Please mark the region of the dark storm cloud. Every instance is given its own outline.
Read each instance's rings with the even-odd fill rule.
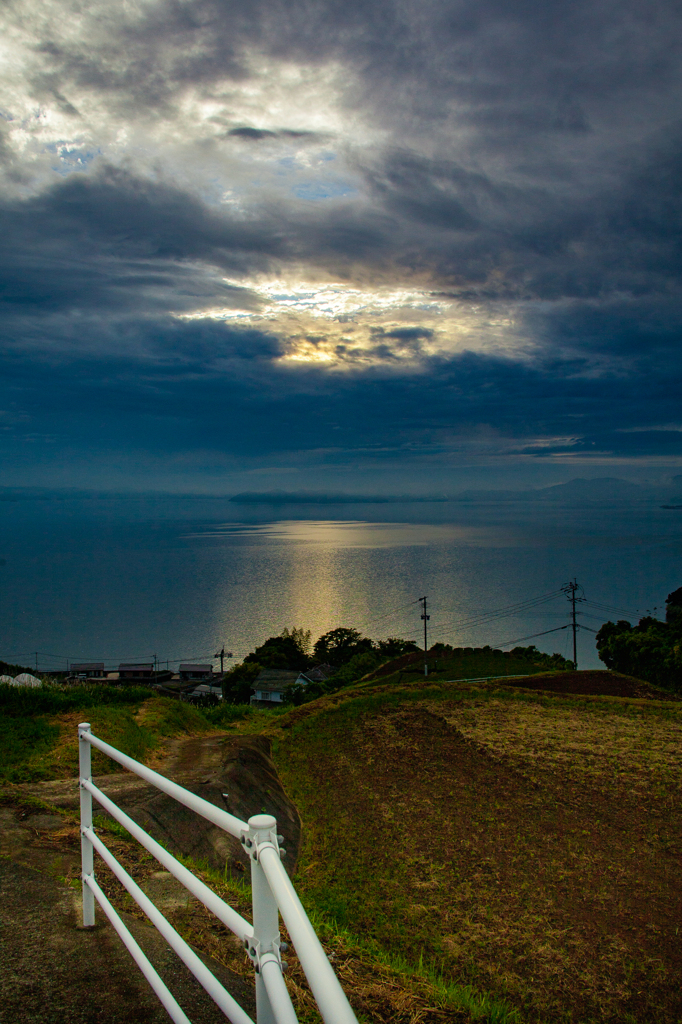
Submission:
[[[278,362],[279,342],[265,333],[229,327],[222,323],[170,322],[166,318],[120,328],[122,335],[134,336],[135,359],[110,345],[110,354],[94,358],[87,354],[56,362],[47,355],[28,364],[16,356],[3,359],[4,401],[9,415],[26,410],[28,419],[14,422],[3,443],[54,428],[58,445],[76,443],[86,430],[89,445],[135,445],[156,448],[161,454],[209,444],[239,457],[297,456],[316,450],[324,462],[371,457],[393,463],[420,452],[443,456],[466,451],[527,456],[613,454],[621,458],[653,454],[679,455],[681,433],[667,429],[649,431],[652,397],[661,423],[672,422],[679,411],[681,368],[652,370],[644,377],[581,377],[574,364],[528,365],[472,354],[432,360],[427,375],[384,373],[379,367],[369,372],[330,375],[317,369],[295,370]],[[566,439],[542,446],[537,439],[549,436]]]
[[[173,274],[181,279],[190,276],[189,261],[199,261],[239,273],[265,266],[267,257],[284,254],[286,246],[274,218],[259,224],[240,222],[210,208],[187,192],[167,184],[145,180],[114,168],[105,168],[95,176],[74,175],[33,198],[4,204],[0,211],[4,287],[3,298],[8,303],[71,304],[77,296],[96,307],[104,290],[125,289],[130,302],[137,291],[144,293],[150,283],[165,287]],[[207,294],[206,286],[198,294]]]
[[[321,140],[326,137],[321,133],[309,131],[302,131],[287,129],[272,130],[266,129],[260,129],[248,126],[244,126],[231,129],[227,134],[231,137],[241,138],[247,141],[251,141],[256,142],[269,139],[282,139],[308,142]]]
[[[484,174],[467,172],[453,161],[428,159],[401,151],[386,153],[380,166],[367,169],[367,179],[376,197],[395,215],[396,242],[405,223],[410,221],[420,243],[409,248],[403,241],[398,261],[419,268],[429,265],[442,279],[456,286],[452,294],[465,298],[588,299],[626,294],[669,293],[671,288],[679,289],[682,264],[682,139],[658,141],[654,151],[637,157],[637,166],[622,169],[618,181],[567,197],[562,182],[546,182],[542,185],[500,184]]]
[[[251,54],[317,66],[334,60],[344,69],[340,107],[378,130],[377,143],[338,143],[365,190],[354,197],[315,203],[267,191],[247,209],[231,209],[156,169],[93,167],[3,202],[0,251],[7,402],[13,431],[49,428],[53,416],[66,436],[152,436],[159,449],[214,442],[236,453],[373,450],[392,458],[421,447],[445,451],[468,445],[481,429],[509,439],[511,455],[679,455],[679,434],[664,427],[679,417],[682,238],[682,125],[680,121],[679,10],[676,5],[635,3],[444,2],[298,2],[203,0],[189,4],[172,2],[149,5],[127,19],[110,17],[92,40],[37,37],[34,96],[53,98],[67,118],[82,118],[78,97],[95,96],[113,110],[173,120],[192,84],[213,100],[219,83],[249,81]],[[516,329],[532,356],[423,355],[434,335],[430,327],[374,328],[369,352],[381,366],[342,374],[281,362],[287,343],[274,329],[237,328],[213,321],[179,322],[166,314],[219,305],[259,310],[259,296],[223,281],[300,265],[341,276],[351,284],[417,280],[433,293],[476,303],[515,302]],[[262,155],[270,143],[321,141],[325,134],[218,116],[219,144]],[[348,341],[336,350],[350,366],[359,354]],[[418,368],[397,368],[406,350],[414,352]],[[6,146],[0,158],[18,159]]]

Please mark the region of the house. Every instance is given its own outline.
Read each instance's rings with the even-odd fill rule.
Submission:
[[[295,681],[299,685],[306,685],[311,682],[325,682],[335,671],[333,667],[327,663],[323,663],[312,668],[300,673],[299,678]]]
[[[188,682],[195,681],[203,683],[209,681],[213,675],[213,666],[209,664],[193,664],[187,663],[179,665],[179,673],[181,682]]]
[[[152,679],[154,675],[154,667],[153,663],[124,663],[119,665],[119,680],[139,680]]]
[[[188,697],[203,698],[210,696],[216,697],[220,700],[222,700],[222,686],[210,685],[206,683],[201,683],[188,693]]]
[[[70,667],[70,675],[79,679],[98,679],[105,678],[106,674],[105,672],[104,663],[73,663]]]
[[[288,688],[298,683],[301,676],[300,672],[293,670],[263,669],[256,678],[252,687],[254,694],[251,698],[250,703],[259,706],[270,706],[274,703],[281,703]]]

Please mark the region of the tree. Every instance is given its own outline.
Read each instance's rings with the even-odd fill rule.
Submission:
[[[291,638],[295,643],[302,655],[309,658],[311,649],[311,631],[303,628],[294,626],[290,631],[286,626],[280,635],[283,638]]]
[[[376,648],[381,657],[387,659],[394,659],[400,657],[405,654],[419,651],[420,649],[417,644],[412,641],[407,641],[400,638],[390,637],[385,640],[381,640],[376,643]]]
[[[678,588],[667,596],[666,601],[666,622],[670,625],[676,626],[678,629],[682,627],[682,588]]]
[[[354,655],[372,650],[374,646],[370,639],[362,637],[359,631],[351,628],[339,627],[326,633],[317,640],[314,647],[314,658],[319,662],[328,662],[336,667],[340,667],[348,662]]]
[[[249,704],[252,694],[253,683],[261,670],[261,666],[256,663],[249,663],[245,662],[234,666],[223,678],[222,687],[223,701],[230,704]]]
[[[309,660],[306,654],[301,650],[299,638],[288,634],[268,638],[263,644],[258,647],[245,658],[245,663],[256,663],[262,668],[302,670],[308,666]]]
[[[600,658],[610,669],[642,679],[667,689],[676,690],[682,689],[682,646],[679,626],[677,620],[663,622],[650,616],[645,616],[633,627],[629,621],[619,620],[616,624],[610,621],[602,625],[596,636],[596,643]]]

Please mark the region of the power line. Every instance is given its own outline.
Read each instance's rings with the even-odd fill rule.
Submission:
[[[380,622],[384,621],[385,619],[389,618],[397,612],[414,606],[415,604],[419,603],[419,598],[406,603],[396,606],[380,616],[365,622],[359,628],[366,630]]]
[[[510,644],[515,643],[520,643],[521,640],[531,640],[537,637],[542,637],[547,636],[548,633],[558,633],[562,630],[567,630],[571,624],[566,622],[565,626],[558,626],[551,630],[545,630],[541,633],[529,633],[527,637],[518,637],[514,640],[505,640],[504,643],[495,643],[488,646],[494,647],[509,647]]]
[[[558,590],[544,595],[488,612],[478,614],[467,619],[455,620],[430,629],[432,638],[452,631],[458,628],[465,628],[485,624],[494,620],[519,614],[554,600],[562,591]],[[403,632],[403,636],[415,637],[421,632],[417,626]]]
[[[529,611],[552,601],[562,592],[560,590],[550,594],[519,603],[466,619],[459,620],[437,627],[431,633],[440,635],[458,629],[470,628],[500,619]]]
[[[587,598],[587,603],[591,606],[597,609],[601,609],[608,611],[630,615],[638,614],[638,610],[626,609],[597,602]]]
[[[449,624],[456,627],[471,625],[495,618],[508,616],[548,602],[556,598],[562,591],[558,590],[510,605],[477,614],[461,620],[454,620]]]

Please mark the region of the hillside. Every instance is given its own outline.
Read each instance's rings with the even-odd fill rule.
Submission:
[[[20,691],[4,688],[4,780],[0,795],[8,826],[15,829],[30,814],[22,858],[61,864],[66,881],[77,878],[79,845],[73,777],[77,759],[75,724],[86,716],[100,734],[174,778],[179,776],[219,803],[223,792],[243,793],[244,809],[271,805],[273,765],[247,779],[241,749],[271,750],[279,777],[302,820],[302,844],[294,881],[363,1024],[432,1024],[485,1020],[493,1024],[680,1024],[682,957],[676,932],[682,912],[681,885],[682,701],[635,679],[609,672],[545,672],[487,683],[449,682],[409,675],[366,681],[279,714],[225,706],[208,713],[140,691]],[[170,915],[194,946],[250,984],[250,969],[241,951],[196,904],[184,901]],[[203,847],[201,875],[248,915],[249,894],[237,855],[216,874]],[[156,886],[159,872],[142,850],[115,831],[109,839],[142,884]],[[293,949],[288,981],[303,1024],[318,1024]],[[130,910],[125,896],[101,864],[97,875],[117,907]],[[165,842],[183,847],[183,838],[171,821]],[[96,774],[116,768],[97,754]],[[121,789],[120,775],[105,776],[107,786]],[[181,853],[197,855],[195,834]],[[287,844],[295,861],[297,839],[289,835]]]
[[[274,756],[281,776],[303,819],[304,845],[297,881],[305,903],[372,953],[449,983],[451,1006],[465,1005],[473,993],[488,993],[486,1016],[491,1020],[676,1024],[682,1013],[682,956],[675,930],[682,914],[680,825],[682,702],[656,700],[657,692],[638,682],[638,697],[599,696],[599,687],[624,690],[623,678],[605,672],[545,677],[593,693],[580,695],[493,684],[367,683],[294,710],[276,722]]]
[[[549,670],[572,668],[572,664],[559,655],[546,655],[532,647],[517,648],[512,651],[504,651],[488,647],[480,648],[453,648],[442,644],[429,649],[428,654],[429,678],[437,680],[478,679],[491,677],[522,676],[545,673]],[[382,679],[386,681],[397,682],[424,676],[424,651],[416,651],[404,655],[380,666],[365,676],[364,681]]]

